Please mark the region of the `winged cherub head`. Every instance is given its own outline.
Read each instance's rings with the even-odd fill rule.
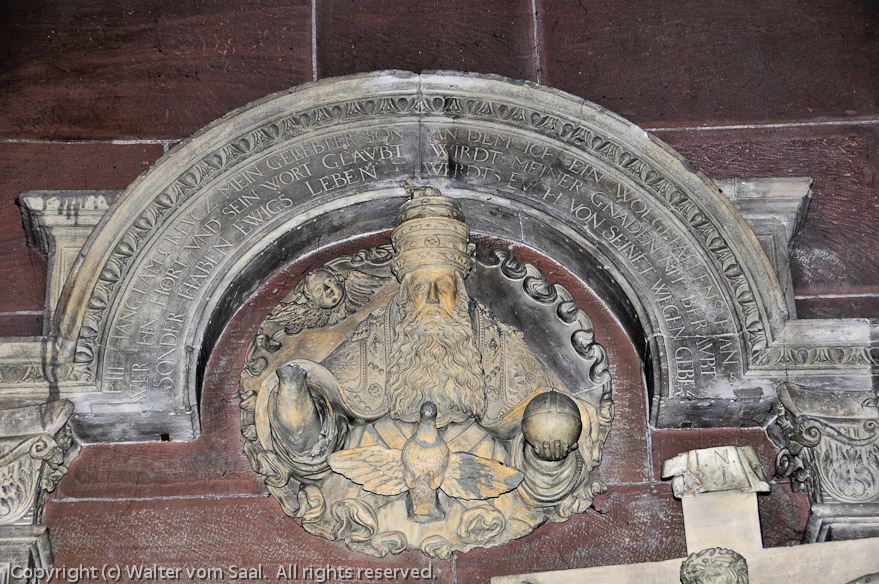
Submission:
[[[370,275],[356,270],[349,270],[343,275],[327,265],[313,271],[295,288],[293,302],[283,302],[269,315],[268,319],[284,327],[286,334],[291,335],[299,333],[303,330],[335,325],[354,313],[372,299],[376,291],[390,278]]]
[[[304,291],[305,295],[323,309],[331,309],[337,306],[345,297],[345,289],[343,281],[336,272],[326,268],[319,268],[306,276],[304,283]]]

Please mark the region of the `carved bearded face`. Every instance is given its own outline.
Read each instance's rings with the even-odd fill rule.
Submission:
[[[391,417],[408,422],[418,422],[420,407],[424,401],[433,401],[438,407],[437,426],[481,416],[485,406],[484,375],[469,316],[468,299],[460,272],[445,268],[419,268],[404,276],[398,301],[400,320],[395,330],[388,369],[388,391],[391,398]]]

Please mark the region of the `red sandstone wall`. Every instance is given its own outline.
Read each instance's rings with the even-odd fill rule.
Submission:
[[[879,183],[879,4],[873,2],[768,0],[761,3],[705,0],[632,3],[549,0],[494,1],[325,0],[305,1],[159,0],[101,1],[7,0],[0,7],[0,336],[40,333],[46,262],[39,252],[26,245],[15,197],[26,189],[122,189],[174,143],[219,116],[254,99],[312,79],[376,69],[459,69],[539,81],[587,98],[625,116],[671,144],[712,177],[813,176],[812,210],[792,254],[798,314],[803,317],[879,317]],[[241,452],[235,391],[244,344],[273,294],[263,293],[231,326],[211,360],[204,393],[204,437],[192,443],[89,447],[82,452],[47,511],[58,564],[163,563],[174,567],[303,563],[363,566],[427,565],[418,553],[387,561],[370,560],[307,536],[266,495]],[[687,449],[731,443],[756,445],[769,468],[774,451],[762,430],[649,431],[645,423],[644,400],[636,359],[610,319],[600,317],[599,335],[616,353],[618,422],[601,476],[614,487],[586,515],[565,524],[544,527],[531,537],[499,550],[473,552],[442,563],[439,581],[483,582],[490,574],[670,558],[684,553],[680,506],[658,479],[658,465],[665,458]],[[782,481],[760,502],[767,546],[797,542],[804,523],[804,502]],[[289,286],[297,270],[277,276]]]

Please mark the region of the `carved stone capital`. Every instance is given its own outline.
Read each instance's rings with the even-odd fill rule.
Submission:
[[[810,501],[811,513],[806,535],[807,541],[819,541],[879,536],[879,412],[875,398],[870,391],[814,389],[786,382],[777,390],[781,403],[776,427],[785,443],[776,460],[777,475],[791,478],[795,488],[802,489]]]
[[[28,581],[15,577],[13,568],[46,568],[51,566],[52,558],[49,546],[47,527],[41,524],[43,510],[49,494],[67,471],[67,464],[74,453],[71,448],[73,439],[68,421],[73,411],[73,404],[65,400],[31,406],[5,409],[0,410],[0,557],[7,561],[6,566],[0,561],[0,582]]]

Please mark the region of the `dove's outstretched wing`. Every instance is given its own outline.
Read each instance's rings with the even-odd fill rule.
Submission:
[[[344,476],[353,482],[362,485],[364,489],[385,496],[393,496],[406,492],[408,489],[403,479],[404,474],[400,450],[387,448],[380,446],[368,446],[339,451],[329,456],[328,461],[332,470]]]
[[[450,457],[441,488],[447,495],[458,499],[477,500],[493,498],[516,488],[523,479],[523,474],[494,460],[487,459],[463,452],[453,452]]]

